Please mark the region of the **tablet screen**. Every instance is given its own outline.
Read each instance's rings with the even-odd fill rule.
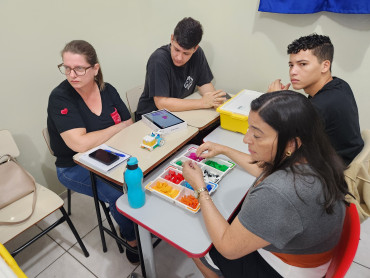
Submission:
[[[164,129],[173,126],[184,122],[183,120],[177,117],[168,111],[166,110],[157,110],[159,111],[154,111],[150,113],[142,115],[145,117],[153,123],[160,129]]]

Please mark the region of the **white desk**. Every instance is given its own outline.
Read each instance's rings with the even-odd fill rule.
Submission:
[[[151,152],[140,147],[142,141],[144,136],[150,134],[152,130],[147,125],[141,121],[139,121],[119,132],[106,142],[107,145],[137,158],[139,162],[139,165],[145,175],[151,170],[155,168],[158,164],[166,159],[179,149],[198,133],[198,129],[190,126],[183,130],[174,132],[163,136],[165,143],[163,146],[157,148]],[[79,157],[83,154],[78,152],[73,158],[76,163],[84,167],[98,175],[119,185],[123,186],[123,173],[126,166],[126,162],[119,165],[107,173],[102,173],[79,161]]]
[[[248,149],[248,145],[243,142],[244,134],[227,130],[222,128],[223,127],[219,126],[205,137],[203,140],[205,142],[209,141],[227,146],[246,153],[249,153]]]
[[[184,120],[188,123],[188,125],[198,128],[201,130],[205,128],[218,120],[220,115],[219,114],[216,110],[212,108],[207,108],[209,109],[200,109],[187,111],[175,112],[170,112],[172,113]],[[200,99],[201,95],[197,92],[196,92],[185,98],[186,99]]]
[[[107,141],[106,144],[111,147],[131,155],[138,158],[139,165],[145,175],[169,157],[194,137],[198,132],[197,128],[189,126],[186,129],[169,134],[164,136],[165,142],[163,146],[157,148],[151,152],[140,147],[142,141],[144,136],[150,134],[152,130],[147,125],[141,121],[139,121],[124,129]],[[90,172],[92,183],[92,187],[100,234],[102,240],[103,252],[107,250],[105,241],[104,232],[106,232],[117,240],[121,240],[116,234],[116,232],[112,224],[110,230],[103,226],[99,206],[95,181],[95,175],[102,177],[113,184],[112,186],[118,190],[123,190],[119,187],[123,185],[123,173],[127,162],[125,162],[119,165],[107,173],[103,173],[96,169],[90,167],[79,160],[82,153],[78,153],[73,158],[76,163],[89,170]],[[120,251],[122,247],[118,244]]]
[[[121,196],[116,203],[117,209],[124,215],[132,220],[139,225],[139,229],[141,242],[144,258],[145,267],[148,277],[156,277],[152,245],[149,231],[169,243],[186,254],[190,257],[201,257],[205,255],[211,247],[212,243],[207,231],[200,211],[194,214],[183,209],[155,195],[150,192],[146,191],[146,203],[142,208],[136,209],[131,208],[128,204],[127,195]],[[220,181],[218,189],[212,195],[213,201],[225,219],[229,219],[244,197],[255,178],[243,170],[238,165]],[[146,184],[160,174],[169,164],[169,160],[145,178],[144,184]],[[191,145],[187,145],[175,156],[179,156],[181,152],[185,152]]]

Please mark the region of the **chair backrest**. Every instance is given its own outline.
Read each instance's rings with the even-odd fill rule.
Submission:
[[[334,256],[332,259],[325,277],[328,278],[335,278],[344,277],[351,265],[355,256],[358,247],[360,236],[360,222],[358,213],[355,204],[351,203],[349,207],[346,208],[346,214],[343,226],[343,228],[340,240],[336,248],[335,249]]]
[[[54,152],[52,150],[50,146],[50,138],[49,133],[47,128],[44,128],[42,131],[42,133],[48,148],[51,154],[54,156]]]
[[[8,130],[0,130],[0,156],[5,155],[3,154],[8,154],[14,157],[18,157],[20,154],[20,152],[11,134]]]
[[[138,104],[139,99],[143,91],[144,87],[144,85],[140,85],[127,91],[126,94],[127,102],[129,107],[128,107],[131,114],[133,120],[135,120],[134,113],[136,112]]]

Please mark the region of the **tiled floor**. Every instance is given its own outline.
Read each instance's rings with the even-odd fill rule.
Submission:
[[[72,214],[71,218],[83,241],[90,255],[87,259],[82,252],[67,224],[63,223],[20,253],[15,258],[21,268],[29,278],[35,277],[40,278],[78,277],[91,278],[129,277],[132,272],[140,273],[140,267],[133,266],[127,260],[125,254],[120,254],[116,244],[110,237],[106,236],[108,252],[103,253],[97,223],[95,210],[92,198],[79,194],[72,194]],[[188,257],[163,241],[154,250],[157,274],[157,278],[197,278],[203,277]],[[361,239],[355,259],[346,277],[361,278],[370,277],[370,219],[362,224]],[[7,249],[11,251],[23,241],[32,237],[39,228],[35,227],[22,234],[6,245]],[[52,215],[37,225],[42,228],[55,221],[56,215]]]
[[[60,225],[18,254],[15,258],[20,267],[29,278],[35,277],[40,278],[59,278],[66,277],[70,278],[79,277],[90,278],[94,277],[105,278],[129,277],[132,272],[141,274],[140,266],[135,266],[129,263],[126,257],[125,253],[119,253],[116,243],[110,236],[106,236],[108,252],[104,253],[102,248],[93,199],[81,194],[74,193],[72,196],[72,212],[71,219],[82,239],[90,255],[88,258],[85,257],[66,222]],[[156,262],[157,277],[190,278],[200,278],[202,276],[191,260],[181,252],[162,241],[154,250],[154,254]],[[40,228],[44,228],[53,223],[61,213],[58,211],[37,224],[39,227],[33,227],[5,245],[8,250],[11,251],[34,236]],[[103,225],[108,226],[105,220]]]

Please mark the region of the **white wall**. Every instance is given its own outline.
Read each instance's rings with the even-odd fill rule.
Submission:
[[[66,43],[74,39],[86,39],[96,48],[106,81],[115,86],[124,100],[126,90],[144,82],[146,61],[151,53],[158,47],[169,42],[170,36],[177,22],[186,16],[191,16],[199,20],[203,25],[205,33],[201,45],[204,49],[215,77],[216,87],[234,93],[244,88],[260,91],[264,91],[273,79],[282,78],[284,83],[289,81],[286,50],[286,46],[295,38],[315,32],[330,36],[335,46],[335,54],[333,66],[333,74],[344,79],[351,85],[358,103],[361,129],[370,129],[369,117],[370,95],[368,91],[370,56],[370,15],[346,15],[327,13],[321,13],[309,15],[286,15],[258,13],[258,0],[189,0],[185,1],[171,0],[113,0],[103,1],[93,0],[65,1],[47,0],[1,0],[0,5],[0,120],[0,129],[9,129],[13,134],[22,154],[19,160],[35,176],[37,181],[58,192],[63,191],[55,176],[54,158],[49,154],[40,131],[46,126],[46,112],[48,97],[52,89],[64,79],[55,66],[61,62],[60,51]]]

